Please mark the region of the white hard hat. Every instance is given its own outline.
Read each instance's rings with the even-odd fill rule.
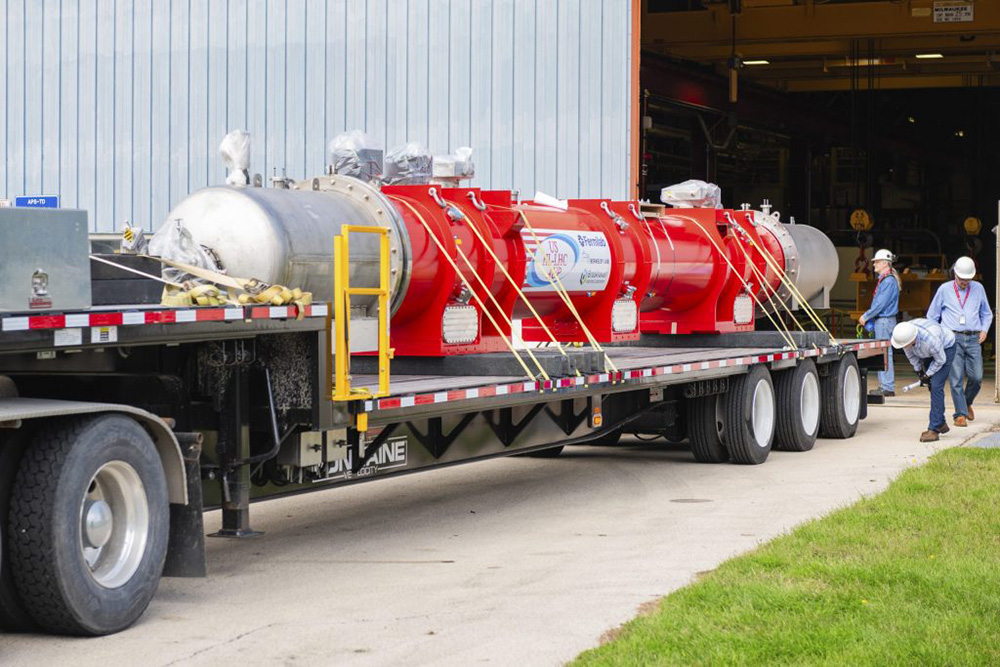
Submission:
[[[894,257],[892,253],[887,249],[879,249],[875,254],[872,261],[877,261],[882,260],[890,262],[890,263],[894,261]]]
[[[891,343],[894,348],[900,349],[912,343],[917,338],[917,329],[915,325],[909,322],[901,322],[894,327],[891,337]]]
[[[973,279],[976,273],[976,269],[975,264],[972,258],[966,256],[962,256],[955,262],[954,269],[955,275],[959,278],[965,280],[969,280]]]

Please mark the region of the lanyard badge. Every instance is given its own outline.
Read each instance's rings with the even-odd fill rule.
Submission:
[[[958,302],[960,313],[959,324],[964,326],[966,323],[966,317],[964,313],[964,307],[968,300],[971,293],[971,284],[967,289],[964,301],[960,296],[958,287],[956,281],[953,281],[953,286],[956,296],[956,301]]]

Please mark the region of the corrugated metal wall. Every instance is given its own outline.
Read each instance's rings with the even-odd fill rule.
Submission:
[[[246,128],[253,136],[252,171],[270,176],[275,168],[297,179],[323,171],[328,141],[344,129],[362,128],[387,147],[416,140],[440,154],[466,144],[476,148],[477,186],[547,192],[559,196],[625,196],[629,193],[631,0],[0,0],[0,198],[24,194],[60,194],[63,206],[89,209],[94,231],[111,231],[128,219],[153,229],[180,198],[197,187],[224,182],[225,170],[217,154],[218,143],[229,129]]]

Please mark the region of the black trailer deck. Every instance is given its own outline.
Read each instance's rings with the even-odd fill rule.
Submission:
[[[849,352],[855,354],[859,360],[884,356],[889,341],[857,340],[841,340],[839,344],[795,349],[768,347],[611,347],[605,349],[616,370],[548,380],[532,380],[516,376],[464,376],[418,375],[392,376],[389,396],[364,401],[362,408],[375,421],[397,421],[401,413],[422,414],[466,411],[506,403],[532,402],[552,393],[568,394],[611,393],[634,390],[642,386],[664,386],[739,374],[754,364],[768,364],[774,371],[794,366],[799,359],[812,358],[821,363]],[[354,385],[375,391],[378,377],[371,375],[354,375]]]

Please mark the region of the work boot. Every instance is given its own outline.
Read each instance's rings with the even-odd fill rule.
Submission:
[[[942,426],[937,429],[937,433],[943,435],[949,432],[950,431],[950,427],[945,422]]]
[[[882,390],[882,395],[886,397],[894,397],[896,393],[892,390]]]
[[[920,442],[933,442],[939,440],[939,436],[937,431],[930,429],[921,434],[920,438]]]
[[[972,406],[968,404],[967,408],[968,412],[968,421],[974,421],[975,419],[975,414]]]
[[[967,427],[968,425],[966,417],[960,415],[954,418],[954,425],[957,427]]]

